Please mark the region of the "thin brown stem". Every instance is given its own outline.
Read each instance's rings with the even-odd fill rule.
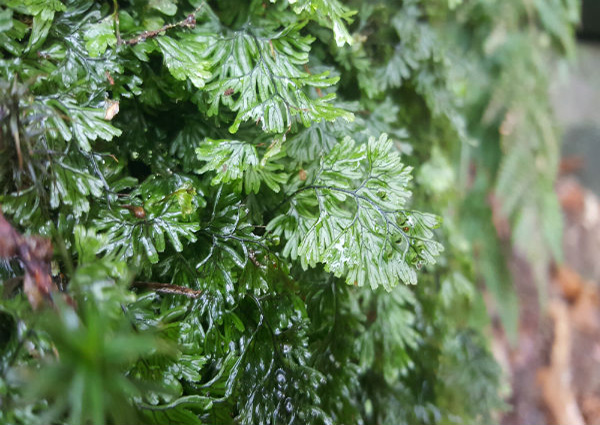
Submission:
[[[163,294],[180,295],[195,299],[202,295],[202,291],[196,290],[186,287],[172,284],[152,282],[144,282],[136,281],[131,284],[132,288],[149,290],[158,293]]]
[[[118,44],[133,45],[146,41],[147,39],[154,38],[163,33],[171,29],[179,27],[180,28],[194,28],[196,24],[196,16],[201,9],[205,4],[203,1],[193,12],[186,16],[186,18],[176,23],[167,24],[160,28],[155,30],[149,31],[144,31],[136,36],[132,38],[125,40],[120,39],[120,37],[117,33]]]

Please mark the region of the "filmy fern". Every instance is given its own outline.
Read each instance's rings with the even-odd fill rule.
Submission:
[[[87,0],[0,0],[0,236],[0,272],[0,423],[153,423],[157,424],[410,423],[486,422],[504,405],[499,397],[500,371],[487,348],[483,299],[477,290],[475,252],[483,265],[500,256],[484,196],[495,186],[520,235],[552,228],[555,201],[549,194],[552,171],[531,196],[509,190],[514,180],[531,181],[540,171],[517,172],[519,161],[545,160],[556,166],[552,138],[528,145],[544,129],[548,111],[532,112],[533,103],[519,103],[521,88],[499,93],[473,89],[513,80],[512,73],[541,72],[543,56],[525,57],[537,49],[529,30],[548,35],[557,47],[570,51],[572,8],[557,0],[555,10],[535,1],[536,19],[523,20],[518,0],[496,6],[486,2],[291,0],[275,1],[133,0],[102,2]],[[498,145],[496,125],[509,109],[533,125],[505,134],[505,154],[489,148]],[[532,26],[514,42],[497,31],[524,22]],[[473,47],[464,35],[465,28],[489,38]],[[537,99],[544,97],[543,84],[531,79]],[[43,277],[52,289],[40,295],[37,286]],[[469,162],[478,168],[473,182],[468,179]],[[545,219],[542,229],[532,225],[540,213]],[[506,283],[498,272],[485,281]],[[483,243],[473,225],[487,230]],[[32,260],[44,273],[30,273]]]
[[[439,243],[431,240],[433,235],[430,229],[437,227],[437,217],[404,208],[411,193],[407,189],[410,169],[403,166],[397,152],[391,152],[392,143],[385,134],[378,139],[371,138],[366,145],[357,146],[355,142],[349,138],[344,139],[325,156],[311,178],[307,178],[303,185],[292,194],[288,211],[276,217],[268,224],[267,229],[288,239],[282,253],[294,260],[299,259],[303,268],[314,267],[320,262],[325,263],[325,269],[338,277],[344,276],[348,283],[360,286],[368,284],[374,289],[380,286],[390,289],[400,281],[409,284],[415,284],[417,280],[415,269],[434,262],[441,249]]]

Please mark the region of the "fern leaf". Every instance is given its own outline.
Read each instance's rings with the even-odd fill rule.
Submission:
[[[281,133],[290,129],[295,122],[300,122],[306,126],[324,120],[331,121],[340,117],[349,121],[353,119],[352,114],[330,104],[335,97],[333,93],[314,99],[309,97],[304,88],[310,87],[325,88],[334,85],[340,78],[330,76],[328,71],[317,74],[312,74],[298,67],[308,63],[308,54],[313,37],[300,35],[301,25],[296,25],[278,33],[265,36],[256,35],[249,29],[238,31],[226,37],[212,38],[207,39],[208,46],[203,56],[212,64],[213,79],[204,89],[210,94],[208,116],[217,115],[222,104],[236,113],[236,117],[229,129],[234,134],[243,122],[248,121],[259,123],[264,131]]]
[[[400,281],[409,284],[416,284],[416,270],[427,264],[432,264],[443,247],[432,239],[432,230],[440,224],[438,218],[432,215],[406,209],[410,193],[407,186],[410,179],[410,168],[403,165],[397,152],[392,151],[392,142],[383,134],[379,139],[371,138],[367,145],[358,145],[350,138],[343,139],[322,161],[320,171],[313,181],[296,191],[291,200],[287,212],[276,217],[267,226],[268,230],[287,239],[283,254],[288,255],[293,259],[299,258],[303,268],[314,267],[319,263],[324,263],[326,269],[339,277],[344,276],[349,284],[363,285],[368,284],[374,289],[381,286],[389,290]]]

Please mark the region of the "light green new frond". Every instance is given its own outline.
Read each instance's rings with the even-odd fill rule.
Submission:
[[[1,12],[0,13],[0,31],[4,32],[10,30],[13,26],[13,19],[12,21],[13,12],[10,8]]]
[[[165,63],[171,74],[178,80],[185,81],[188,77],[193,85],[198,88],[203,88],[206,82],[211,76],[209,69],[209,63],[201,59],[201,53],[205,48],[204,44],[195,41],[189,37],[183,37],[178,40],[165,36],[156,39],[162,51]]]
[[[133,257],[137,262],[141,259],[146,259],[153,264],[157,263],[159,259],[159,254],[165,250],[165,234],[177,252],[183,251],[182,237],[192,242],[196,240],[195,234],[199,229],[199,225],[195,223],[186,223],[179,220],[181,215],[173,212],[166,213],[159,217],[155,217],[149,220],[139,220],[124,210],[118,211],[103,211],[100,219],[95,222],[98,229],[106,233],[107,244],[102,251],[109,253],[116,253],[119,258],[125,259]]]
[[[160,178],[154,176],[147,179],[131,193],[128,200],[131,204],[113,205],[111,209],[102,210],[99,218],[94,222],[98,230],[105,235],[106,242],[102,250],[108,254],[114,253],[118,258],[127,259],[133,257],[135,261],[146,260],[155,265],[159,260],[159,253],[165,252],[166,246],[165,238],[169,240],[176,252],[183,252],[185,241],[193,242],[197,240],[196,234],[200,228],[196,212],[206,204],[201,194],[194,186],[198,184],[190,179],[184,179],[180,177]]]
[[[351,23],[351,18],[356,12],[351,10],[336,0],[288,0],[295,12],[299,14],[305,13],[321,25],[332,29],[337,46],[340,47],[346,44],[351,45],[353,40],[346,27],[346,23]]]
[[[65,141],[69,141],[74,137],[79,146],[83,151],[88,152],[91,150],[91,144],[94,140],[101,139],[108,141],[121,135],[122,131],[112,125],[105,118],[105,111],[101,108],[82,107],[78,106],[75,100],[69,97],[65,97],[60,99],[51,99],[43,102],[43,105],[53,107],[49,112],[47,123],[43,127],[50,137],[57,138],[61,138]]]
[[[54,12],[61,12],[66,10],[65,5],[59,0],[25,0],[23,5],[27,8],[28,12],[35,16],[41,16],[42,20],[46,21],[51,20],[54,16]]]
[[[91,57],[96,57],[103,54],[109,46],[114,46],[117,42],[114,26],[114,20],[109,17],[97,23],[89,26],[89,28],[85,31],[84,36],[86,43],[86,47]]]
[[[198,159],[207,163],[198,173],[204,173],[210,171],[217,171],[217,173],[211,182],[214,185],[235,180],[241,180],[243,173],[252,167],[257,166],[259,161],[256,149],[252,144],[233,140],[220,140],[206,139],[202,145],[196,149]]]
[[[311,36],[299,35],[300,25],[285,30],[268,38],[255,35],[248,29],[236,32],[229,37],[207,38],[208,46],[205,52],[206,59],[212,63],[213,80],[205,88],[209,95],[209,116],[218,115],[222,104],[237,114],[233,123],[229,128],[230,132],[235,133],[244,121],[253,121],[261,124],[264,131],[281,133],[290,129],[294,123],[299,122],[306,126],[324,120],[331,121],[341,117],[349,121],[353,119],[352,114],[331,104],[336,94],[332,93],[313,99],[304,90],[309,87],[326,88],[334,85],[340,78],[329,76],[329,71],[313,74],[299,68],[307,64],[310,45],[315,39]]]
[[[262,181],[275,192],[279,192],[281,184],[285,183],[288,178],[287,174],[282,173],[283,166],[271,160],[284,156],[281,152],[281,143],[274,143],[261,160],[254,145],[236,140],[220,140],[206,139],[202,145],[195,150],[199,160],[208,162],[197,173],[204,173],[212,171],[217,172],[211,181],[212,185],[233,182],[237,191],[241,192],[243,187],[246,193],[258,193]]]
[[[392,149],[392,141],[383,134],[379,139],[371,138],[366,145],[358,145],[350,138],[344,139],[323,159],[319,173],[314,180],[294,193],[287,212],[274,218],[266,228],[277,235],[282,235],[287,241],[282,253],[294,259],[299,258],[303,268],[314,267],[319,263],[324,263],[326,270],[339,277],[344,276],[349,284],[363,285],[368,284],[374,289],[381,286],[390,291],[400,280],[411,285],[417,282],[416,271],[426,264],[432,264],[443,247],[432,239],[433,229],[440,224],[436,216],[407,209],[407,202],[410,196],[407,186],[410,179],[410,168],[401,164],[399,154]]]
[[[162,13],[169,16],[174,16],[177,11],[177,0],[149,0],[148,7],[157,10]]]
[[[84,162],[81,158],[75,159],[65,158],[54,162],[54,180],[50,182],[50,206],[55,209],[61,204],[65,204],[71,206],[75,217],[79,217],[84,213],[89,211],[90,205],[88,199],[90,195],[97,197],[101,196],[102,192],[102,184],[101,180],[84,170]]]

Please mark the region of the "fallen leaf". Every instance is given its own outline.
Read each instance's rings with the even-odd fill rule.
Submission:
[[[572,376],[570,368],[571,334],[568,309],[565,303],[559,300],[553,300],[550,304],[548,310],[554,324],[554,341],[552,346],[550,366],[539,370],[538,375],[538,380],[541,386],[543,399],[557,424],[584,425],[584,421],[571,385]]]
[[[556,268],[555,277],[564,297],[571,302],[575,301],[581,293],[583,288],[584,282],[580,275],[568,266],[561,265]]]
[[[119,110],[119,101],[106,100],[106,104],[107,102],[107,107],[105,111],[105,114],[104,119],[109,121],[111,120],[118,114]]]
[[[598,308],[599,304],[598,299],[598,295],[595,288],[591,283],[584,286],[580,295],[577,299],[570,312],[573,325],[576,329],[587,333],[591,333],[600,330],[600,320]]]

